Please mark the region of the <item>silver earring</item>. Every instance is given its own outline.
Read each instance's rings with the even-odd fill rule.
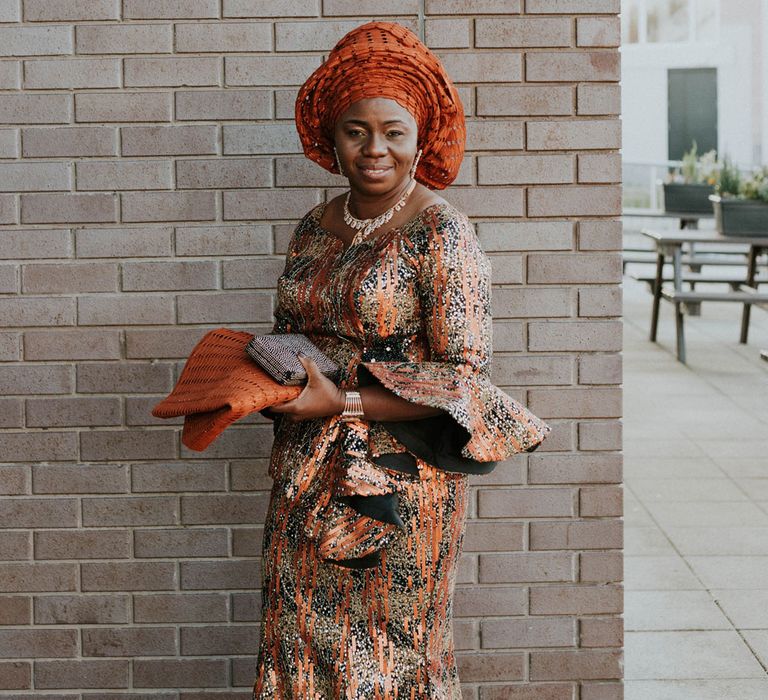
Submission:
[[[411,179],[415,179],[416,170],[420,158],[422,154],[422,149],[419,149],[415,158],[412,166],[410,171],[410,175]]]
[[[346,177],[346,176],[341,166],[341,165],[337,150],[336,149],[334,145],[334,153],[337,167],[339,171],[339,174]]]

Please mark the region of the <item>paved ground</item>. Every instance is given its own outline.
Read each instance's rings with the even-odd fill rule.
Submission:
[[[625,278],[625,575],[625,700],[766,700],[768,696],[768,363],[759,359],[759,348],[768,348],[768,312],[754,309],[748,345],[739,345],[740,306],[729,304],[705,303],[701,317],[686,318],[688,366],[674,360],[674,311],[668,303],[662,303],[658,345],[647,341],[651,298],[646,286]]]

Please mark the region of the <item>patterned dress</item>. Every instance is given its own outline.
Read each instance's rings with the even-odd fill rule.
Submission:
[[[273,333],[303,332],[342,367],[338,384],[349,388],[376,381],[407,400],[444,409],[443,418],[397,423],[358,420],[342,423],[335,416],[292,423],[278,416],[270,468],[273,485],[265,526],[262,630],[253,695],[255,700],[447,700],[461,698],[452,639],[453,594],[469,499],[465,465],[491,464],[514,453],[535,448],[550,428],[489,382],[491,350],[490,265],[466,216],[443,202],[428,207],[408,223],[348,247],[319,224],[325,204],[310,211],[298,225],[289,244],[285,270],[278,282],[278,305]],[[432,434],[410,430],[409,425],[436,426]]]

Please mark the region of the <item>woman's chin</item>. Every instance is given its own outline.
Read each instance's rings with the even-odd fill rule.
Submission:
[[[392,191],[400,189],[406,185],[407,179],[398,178],[392,171],[381,174],[376,174],[372,175],[368,174],[360,173],[356,180],[354,188],[362,194],[373,196],[378,195],[382,196],[392,193]]]
[[[388,190],[395,186],[396,180],[393,171],[389,170],[378,173],[359,171],[356,178],[360,189],[365,190],[369,189],[377,191]]]

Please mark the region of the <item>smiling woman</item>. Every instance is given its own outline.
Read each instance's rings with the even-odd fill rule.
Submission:
[[[431,202],[444,200],[430,193],[423,185],[419,186],[414,175],[422,151],[417,151],[417,125],[412,115],[394,100],[385,98],[366,98],[355,103],[340,117],[335,129],[335,149],[336,164],[340,172],[348,178],[350,189],[344,198],[343,222],[347,227],[358,230],[352,241],[359,242],[361,235],[367,235],[394,218],[396,222],[405,219]],[[330,230],[335,230],[342,240],[349,244],[349,233],[338,223],[338,202],[342,198],[336,198],[325,213],[324,225]],[[350,204],[354,196],[354,208],[364,217],[360,219],[353,215]],[[418,186],[418,193],[409,203],[408,198]],[[387,207],[384,212],[376,215],[383,207]]]
[[[304,333],[342,368],[336,385],[305,358],[309,381],[297,399],[275,406],[266,414],[275,419],[275,438],[269,470],[274,482],[265,526],[262,634],[253,695],[256,700],[292,698],[411,700],[461,698],[452,638],[453,595],[468,506],[468,474],[487,472],[512,454],[536,449],[550,428],[491,383],[490,264],[467,217],[435,193],[455,179],[463,152],[465,133],[462,103],[439,61],[410,31],[394,23],[365,24],[344,37],[299,92],[296,105],[297,126],[307,156],[332,172],[340,172],[349,180],[349,191],[313,209],[300,221],[290,241],[285,269],[279,280],[274,333]]]

